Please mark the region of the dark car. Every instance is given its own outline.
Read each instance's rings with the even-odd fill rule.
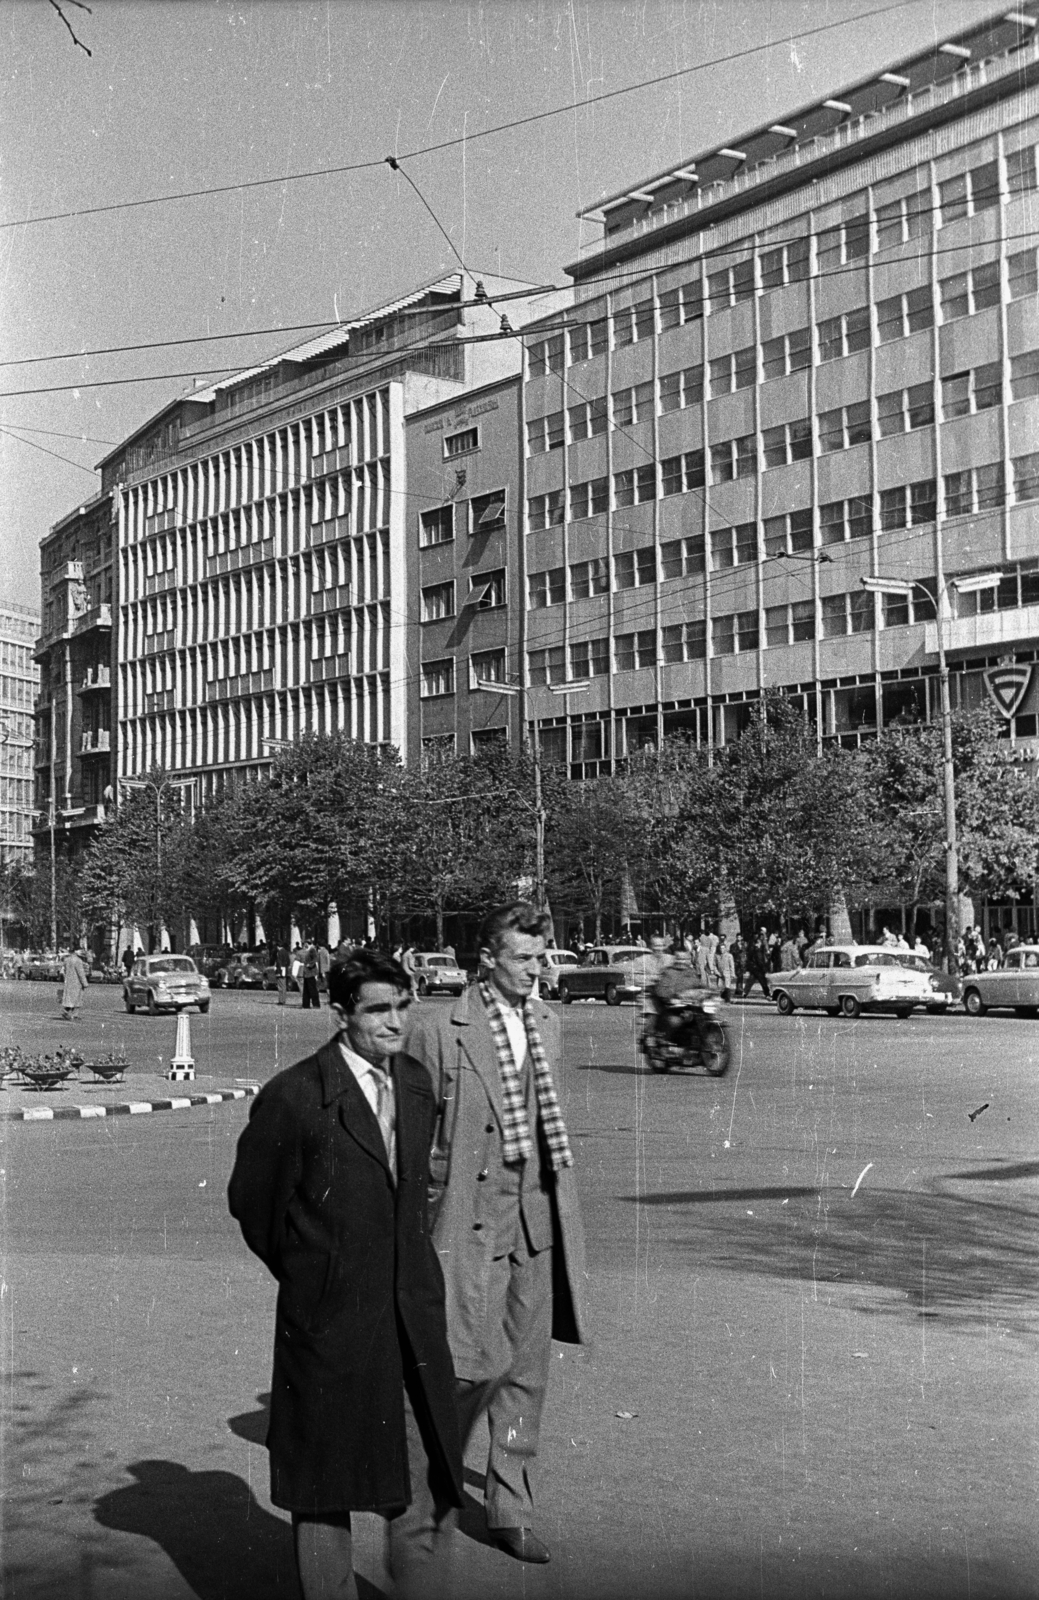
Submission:
[[[585,951],[579,966],[566,969],[559,975],[556,987],[559,1000],[568,1005],[576,998],[601,998],[610,1006],[616,1006],[626,999],[638,999],[655,984],[658,972],[658,962],[646,948],[634,946],[597,946]]]
[[[230,946],[222,945],[200,945],[192,948],[187,952],[195,962],[199,970],[208,980],[212,987],[222,987],[227,966],[234,953]]]
[[[265,987],[264,969],[257,957],[244,952],[233,956],[222,970],[222,983],[225,988],[243,989]]]

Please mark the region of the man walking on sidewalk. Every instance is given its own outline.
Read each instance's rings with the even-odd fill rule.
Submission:
[[[456,1373],[463,1447],[481,1414],[487,1413],[491,1443],[485,1482],[486,1521],[493,1542],[522,1562],[548,1562],[550,1553],[533,1531],[533,1477],[553,1339],[583,1343],[584,1257],[571,1151],[553,1080],[560,1056],[559,1019],[532,995],[550,925],[548,916],[521,902],[491,912],[480,931],[480,959],[487,979],[464,993],[449,1014],[429,1006],[411,1014],[404,1050],[430,1070],[438,1107],[433,1159],[434,1241],[446,1275],[448,1331]]]

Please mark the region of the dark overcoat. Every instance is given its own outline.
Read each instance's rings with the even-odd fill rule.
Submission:
[[[281,1508],[313,1515],[401,1506],[411,1501],[404,1414],[404,1374],[424,1398],[433,1462],[440,1465],[446,1495],[462,1505],[462,1462],[454,1404],[454,1377],[446,1335],[443,1280],[427,1223],[428,1160],[436,1108],[428,1076],[420,1065],[401,1055],[392,1062],[397,1112],[397,1186],[393,1186],[379,1123],[335,1041],[269,1081],[258,1095],[239,1143],[229,1189],[230,1207],[248,1244],[278,1280],[270,1427],[271,1499]]]

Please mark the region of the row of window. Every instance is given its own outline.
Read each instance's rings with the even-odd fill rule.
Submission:
[[[505,528],[507,491],[503,488],[465,501],[448,503],[419,513],[419,543],[422,548],[450,542],[454,539],[457,525],[469,536],[488,533]]]
[[[606,433],[608,426],[626,428],[704,401],[704,367],[697,365],[664,374],[656,380],[618,389],[609,395],[581,402],[527,422],[527,451],[532,456],[562,448],[568,431],[571,444]],[[929,287],[903,292],[879,302],[874,308],[860,307],[815,324],[819,363],[849,355],[868,347],[873,337],[873,314],[875,309],[877,342],[883,344],[933,326],[934,311]],[[811,330],[807,326],[762,342],[760,372],[757,347],[750,344],[708,362],[708,398],[717,398],[812,366]],[[994,262],[942,281],[944,320],[1000,303],[1000,262]],[[1011,259],[1011,296],[1039,293],[1039,271],[1035,248]],[[1027,262],[1027,271],[1014,274],[1014,261]]]
[[[704,486],[704,453],[690,452],[661,462],[659,480],[655,464],[613,475],[613,505],[619,509]],[[567,519],[566,492],[561,489],[527,499],[528,529],[533,533],[606,511],[609,505],[609,481],[602,478],[570,487],[570,513]],[[953,516],[1003,505],[1006,493],[1002,463],[993,463],[945,475],[944,515]],[[933,478],[879,490],[878,526],[885,531],[932,521],[937,513],[937,484]],[[823,543],[832,543],[869,532],[872,526],[871,497],[862,496],[826,504],[819,509]],[[811,548],[811,511],[804,509],[766,520],[766,553],[771,555]],[[712,482],[721,482],[751,474],[757,469],[757,450],[754,435],[711,447]],[[1012,459],[1014,503],[1039,499],[1037,476],[1038,453],[1029,453]],[[783,460],[797,459],[796,451],[809,454],[791,423],[782,430],[766,430],[766,465],[776,465],[779,448],[784,450]],[[860,442],[853,407],[841,408],[842,447]],[[828,442],[827,449],[838,449],[837,443]]]
[[[708,266],[705,284],[698,280],[675,287],[567,330],[569,350],[560,331],[528,346],[530,377],[563,371],[568,357],[572,365],[617,348],[643,341],[704,314],[741,303],[761,292],[836,270],[866,259],[871,253],[895,248],[938,227],[981,213],[1014,196],[1037,190],[1036,146],[1008,154],[1002,175],[998,158],[984,162],[937,184],[934,193],[929,187],[875,208],[872,218],[867,210],[819,233],[766,249],[737,262]]]

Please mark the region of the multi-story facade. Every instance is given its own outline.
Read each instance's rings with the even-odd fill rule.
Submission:
[[[57,522],[40,544],[42,619],[36,651],[40,672],[35,731],[35,843],[38,852],[74,853],[86,843],[103,820],[112,789],[113,505],[111,494],[102,493]]]
[[[517,342],[498,339],[502,314],[485,296],[504,297],[510,317],[522,324],[531,314],[524,291],[499,280],[479,286],[455,273],[168,407],[102,462],[103,483],[118,505],[118,778],[134,777],[158,766],[199,783],[200,798],[233,774],[246,777],[265,771],[277,746],[308,732],[339,731],[365,741],[407,746],[405,416],[420,407],[481,385],[519,366]]]
[[[938,627],[951,665],[953,706],[998,703],[1008,737],[1032,760],[1039,748],[1039,421],[1039,43],[1032,18],[1013,12],[721,148],[709,150],[599,205],[605,237],[569,270],[577,288],[574,308],[528,329],[522,394],[525,717],[540,719],[542,748],[581,777],[607,771],[633,749],[683,729],[710,747],[735,737],[752,702],[773,687],[799,701],[822,741],[859,742],[895,718],[938,715]],[[872,593],[861,579],[878,576],[916,585],[910,593]]]
[[[32,857],[33,765],[33,714],[40,674],[33,655],[41,621],[38,613],[18,606],[0,606],[0,864],[29,863]]]
[[[523,605],[519,567],[520,478],[517,375],[415,413],[407,421],[407,548],[409,608],[407,665],[410,703],[408,757],[412,761],[435,750],[474,754],[494,743],[518,744],[521,731],[518,697],[505,691],[521,681],[518,617]]]

